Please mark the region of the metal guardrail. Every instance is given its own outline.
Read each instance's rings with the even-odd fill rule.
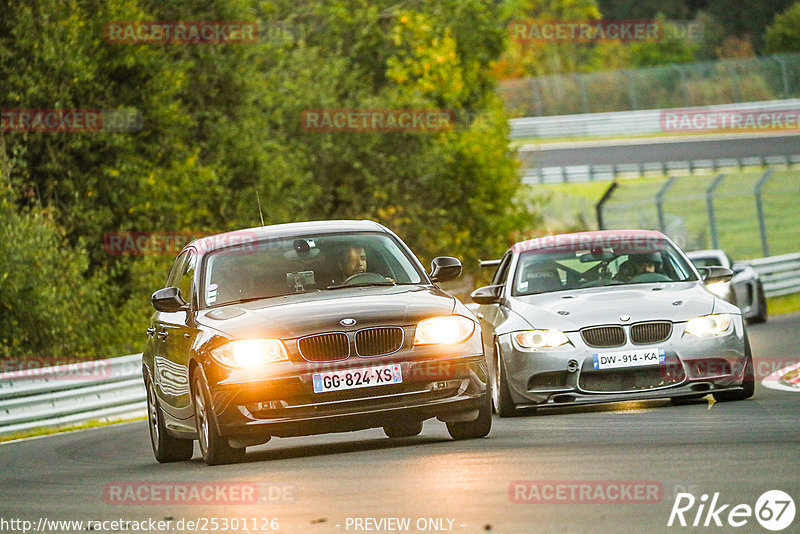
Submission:
[[[675,176],[714,172],[723,170],[753,168],[768,166],[779,166],[792,167],[800,165],[800,155],[789,155],[785,156],[749,157],[740,159],[732,158],[710,160],[676,161],[605,165],[589,165],[558,167],[528,168],[523,171],[522,184],[575,183],[593,181],[606,181],[618,178],[637,178],[650,176],[677,175]]]
[[[709,112],[720,111],[741,111],[800,110],[800,99],[777,100],[696,107],[668,109],[658,109],[536,117],[529,117],[509,120],[511,130],[510,139],[539,138],[585,137],[603,137],[621,135],[629,135],[664,134],[661,119],[662,113],[673,111],[705,111]]]
[[[764,286],[766,296],[770,297],[787,295],[800,292],[800,253],[794,253],[739,262],[754,268],[759,275]]]
[[[141,372],[141,353],[129,356],[50,367],[28,368],[22,363],[13,371],[0,374],[0,437],[41,428],[51,428],[97,420],[109,420],[146,415],[146,395]]]

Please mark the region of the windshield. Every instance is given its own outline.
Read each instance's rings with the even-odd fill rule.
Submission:
[[[234,302],[352,286],[369,285],[420,284],[424,277],[396,241],[386,234],[370,233],[347,233],[283,238],[244,244],[219,250],[206,256],[202,292],[204,306],[215,306]]]
[[[626,250],[624,246],[609,246],[570,250],[537,250],[521,253],[515,272],[512,295],[518,296],[566,290],[617,285],[698,280],[690,268],[673,246],[666,241],[660,240],[647,249]]]

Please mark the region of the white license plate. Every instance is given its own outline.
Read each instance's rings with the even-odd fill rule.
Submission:
[[[358,388],[369,387],[402,383],[402,373],[400,364],[391,364],[382,366],[317,373],[313,373],[312,380],[315,393],[320,393]]]
[[[597,353],[593,355],[593,369],[603,369],[622,368],[653,365],[659,365],[665,363],[665,352],[663,348],[642,350],[607,352]]]

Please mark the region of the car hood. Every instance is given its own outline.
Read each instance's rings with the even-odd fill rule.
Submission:
[[[527,320],[534,328],[554,328],[566,331],[578,330],[587,326],[622,323],[620,315],[631,316],[627,324],[653,320],[686,321],[694,317],[713,313],[716,298],[697,282],[679,282],[681,283],[647,284],[635,286],[597,288],[563,291],[512,298],[511,309]]]
[[[291,339],[315,333],[356,329],[379,325],[411,325],[429,316],[452,314],[456,300],[448,294],[434,287],[404,285],[383,287],[357,287],[269,298],[246,303],[219,307],[201,311],[197,318],[198,324],[212,328],[234,338],[255,337],[265,337]],[[354,319],[357,323],[349,328],[341,326],[340,321],[345,318]]]

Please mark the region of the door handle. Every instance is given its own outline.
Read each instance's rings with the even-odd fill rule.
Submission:
[[[184,338],[189,339],[191,337],[190,334],[186,333],[184,333],[183,336]]]
[[[146,329],[147,336],[148,335],[152,337],[153,336],[155,332],[155,328],[151,327],[150,327]]]
[[[164,340],[168,336],[168,332],[166,331],[160,331],[157,333],[157,337],[160,339]]]

